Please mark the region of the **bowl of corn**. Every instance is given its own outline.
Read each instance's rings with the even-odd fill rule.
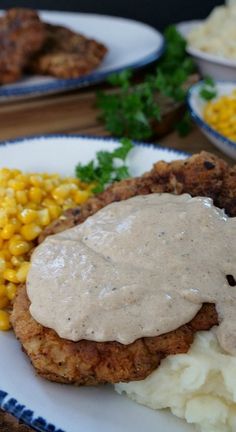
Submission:
[[[17,287],[26,281],[26,279],[30,264],[29,260],[31,251],[37,244],[37,239],[44,228],[56,219],[60,217],[63,211],[77,206],[84,203],[92,194],[91,190],[94,185],[87,186],[77,179],[72,177],[63,178],[59,174],[33,173],[24,173],[17,169],[2,168],[0,171],[0,330],[7,330],[11,327],[9,316],[12,301],[17,293]]]
[[[191,87],[188,93],[187,101],[188,109],[192,118],[209,140],[223,152],[232,158],[236,159],[236,82],[223,82],[217,81],[215,85],[217,95],[211,101],[203,100],[200,94],[200,91],[202,87],[202,81],[196,84]]]

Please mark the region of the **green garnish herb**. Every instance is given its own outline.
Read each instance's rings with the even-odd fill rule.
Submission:
[[[76,166],[75,171],[77,177],[82,181],[86,183],[94,183],[95,185],[93,192],[98,193],[102,192],[108,184],[117,181],[130,177],[127,165],[125,163],[128,154],[133,147],[132,142],[126,138],[122,138],[120,146],[111,152],[109,151],[98,151],[96,154],[95,160],[90,161],[87,165],[83,165],[80,163]]]
[[[184,85],[188,77],[195,69],[194,65],[190,57],[185,52],[186,42],[173,25],[166,29],[164,34],[166,41],[166,51],[159,63],[155,74],[145,76],[143,83],[134,84],[132,78],[132,72],[127,70],[109,77],[109,83],[114,86],[118,87],[118,90],[111,94],[102,92],[97,93],[97,104],[101,111],[101,117],[105,123],[106,129],[111,133],[117,136],[126,136],[132,139],[149,139],[153,134],[153,123],[157,122],[161,120],[161,110],[158,104],[158,93],[161,93],[173,99],[174,101],[181,102],[185,100],[186,92]]]
[[[183,117],[175,126],[175,128],[178,132],[181,137],[184,137],[188,135],[191,131],[193,126],[191,118],[189,113],[187,112],[186,111]]]
[[[217,91],[216,86],[214,80],[210,77],[206,77],[203,81],[203,83],[200,89],[199,94],[201,98],[207,101],[214,99],[217,95]]]
[[[163,94],[171,98],[175,101],[184,101],[186,96],[186,89],[184,89],[184,84],[190,75],[195,71],[195,67],[193,61],[186,53],[186,41],[174,26],[168,26],[164,33],[166,44],[166,50],[164,55],[160,61],[158,66],[155,80],[157,89]]]

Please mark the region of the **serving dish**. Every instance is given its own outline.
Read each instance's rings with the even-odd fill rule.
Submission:
[[[223,152],[232,158],[236,159],[236,143],[232,141],[226,137],[222,135],[210,126],[203,118],[203,111],[204,107],[207,102],[200,97],[199,92],[203,82],[199,82],[191,87],[188,93],[187,100],[187,106],[192,118],[196,123],[207,138],[217,147]],[[231,93],[236,87],[236,83],[230,82],[216,82],[216,88],[218,96],[226,95]]]
[[[86,430],[90,432],[122,432],[127,430],[140,432],[147,428],[149,432],[159,431],[174,432],[189,432],[195,429],[176,418],[168,412],[157,412],[138,405],[127,399],[116,394],[111,386],[92,388],[75,387],[50,383],[36,376],[27,358],[21,351],[20,346],[12,333],[0,333],[1,354],[0,359],[0,403],[1,407],[40,431],[61,432],[75,432]],[[16,167],[26,171],[39,171],[58,172],[72,175],[77,162],[85,163],[94,157],[96,152],[102,149],[106,150],[114,148],[117,144],[116,140],[110,139],[75,136],[50,136],[30,138],[6,143],[0,146],[1,166]],[[184,158],[187,154],[156,146],[138,144],[130,153],[128,161],[132,175],[138,175],[149,169],[155,161],[162,159],[167,161]]]
[[[193,58],[197,65],[202,76],[210,76],[216,80],[221,80],[236,81],[236,61],[217,56],[218,55],[209,54],[188,45],[187,47],[187,51]],[[196,20],[178,23],[177,27],[181,34],[186,38],[187,34],[202,23],[202,21]]]
[[[92,14],[51,11],[41,11],[40,15],[43,21],[55,24],[60,24],[104,43],[108,49],[108,53],[99,68],[92,73],[81,78],[69,79],[58,79],[50,77],[36,76],[32,77],[28,76],[18,82],[13,84],[0,86],[0,102],[8,101],[41,96],[88,86],[98,83],[105,80],[109,74],[117,72],[127,68],[136,69],[147,65],[160,57],[164,50],[164,40],[162,35],[155,29],[143,23],[128,19],[115,17]]]

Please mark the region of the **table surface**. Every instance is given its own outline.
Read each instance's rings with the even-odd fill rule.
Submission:
[[[72,133],[92,135],[108,135],[98,118],[98,111],[95,105],[95,89],[89,89],[84,89],[65,94],[60,94],[37,99],[9,103],[0,105],[0,140],[7,140],[22,136],[53,133]],[[196,153],[205,150],[213,153],[223,158],[230,163],[234,162],[218,150],[205,138],[197,128],[193,128],[193,130],[186,138],[180,138],[176,132],[170,133],[163,138],[153,141],[165,146],[191,153]],[[0,410],[0,432],[28,432],[33,430],[14,420],[16,419]]]

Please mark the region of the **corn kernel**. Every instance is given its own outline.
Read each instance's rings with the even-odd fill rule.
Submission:
[[[43,209],[39,211],[38,212],[38,220],[39,224],[43,226],[47,226],[50,222],[51,221],[50,217],[49,210],[45,208],[46,209]]]
[[[0,309],[2,309],[8,306],[9,304],[9,300],[7,296],[2,296],[4,297],[0,297]]]
[[[29,270],[30,264],[29,262],[24,262],[20,267],[17,272],[17,279],[22,283],[26,281],[26,278]]]
[[[22,191],[16,191],[16,199],[19,204],[26,205],[28,201],[28,199],[27,192],[24,190],[20,190]]]
[[[8,180],[10,178],[11,174],[11,170],[7,168],[2,168],[0,172],[0,177],[1,179],[5,179]]]
[[[11,327],[9,316],[9,313],[5,312],[7,311],[0,310],[0,330],[2,331],[6,331],[10,329]]]
[[[19,219],[22,223],[27,224],[28,224],[36,220],[38,216],[38,215],[37,211],[32,209],[27,208],[23,210],[22,210],[20,214],[19,215]]]
[[[11,218],[10,222],[14,225],[15,229],[15,231],[16,233],[20,231],[21,225],[20,221],[16,218]]]
[[[7,249],[3,249],[2,252],[3,252],[3,256],[6,262],[8,262],[8,265],[11,258],[11,254],[9,250]]]
[[[30,178],[30,182],[33,186],[38,187],[44,186],[43,185],[43,180],[42,176],[38,175],[34,174],[36,175],[31,175]]]
[[[29,240],[30,241],[36,239],[41,232],[42,230],[39,225],[37,225],[33,223],[30,224],[26,225],[24,225],[21,229],[21,233],[25,240]]]
[[[15,231],[15,226],[13,224],[9,223],[8,224],[7,223],[3,229],[2,228],[1,235],[2,239],[6,240],[10,239],[13,235]]]
[[[16,180],[17,179],[13,179],[9,180],[8,184],[13,190],[17,191],[24,190],[26,186],[25,182]]]
[[[3,276],[7,281],[15,283],[19,283],[19,282],[16,275],[16,271],[13,269],[8,268],[3,272]]]
[[[41,202],[43,194],[41,189],[37,187],[31,187],[29,193],[29,198],[35,203],[39,204]]]
[[[62,211],[60,206],[55,204],[51,204],[53,205],[48,206],[48,208],[50,216],[53,220],[57,218],[61,215]]]
[[[8,218],[7,213],[5,209],[0,209],[0,227],[3,228],[4,228],[4,227],[8,222]]]
[[[30,243],[22,239],[12,239],[9,244],[9,251],[12,255],[17,256],[19,256],[29,252],[30,248]]]
[[[53,182],[51,180],[47,179],[47,181],[46,179],[44,183],[44,187],[46,191],[47,192],[51,192],[53,190],[54,186]]]
[[[24,261],[24,260],[23,256],[12,256],[11,261],[12,265],[15,267],[19,267]]]
[[[15,177],[19,175],[20,173],[21,175],[21,171],[18,169],[12,169],[11,172],[12,177]]]
[[[53,190],[52,195],[54,199],[59,201],[62,200],[66,199],[69,195],[71,188],[70,190],[70,185],[62,184],[64,185],[59,186]]]
[[[6,285],[6,290],[7,296],[9,300],[13,300],[15,297],[17,289],[17,286],[11,282]]]
[[[1,284],[0,287],[0,297],[6,297],[6,286],[3,284]]]
[[[2,257],[0,257],[0,273],[2,273],[6,268],[6,260]]]
[[[90,195],[89,191],[85,191],[80,190],[76,191],[76,192],[74,196],[74,199],[76,204],[83,204],[88,199]]]

